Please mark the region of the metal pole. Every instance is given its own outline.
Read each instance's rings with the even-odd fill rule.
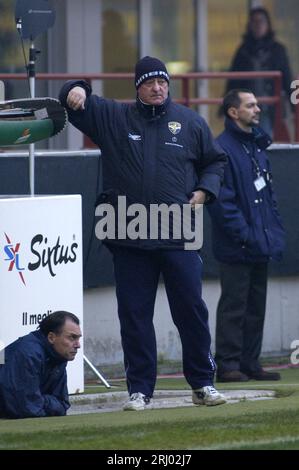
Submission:
[[[284,130],[284,126],[282,108],[282,98],[281,94],[282,88],[282,78],[283,77],[279,76],[278,77],[274,77],[274,95],[277,99],[277,101],[274,108],[275,110],[274,126],[274,130],[273,134],[274,136],[274,140],[283,141],[281,142],[286,141],[286,136]]]
[[[0,81],[0,101],[4,101],[5,99],[5,89],[4,82],[2,81]]]
[[[35,188],[34,184],[35,176],[35,144],[29,144],[29,176],[30,190],[30,194],[32,197],[35,193]]]
[[[97,375],[107,388],[111,388],[111,387],[104,377],[100,374],[100,373],[93,365],[85,355],[83,355],[83,357],[85,361],[96,375]]]
[[[29,79],[31,99],[35,98],[35,64],[36,52],[33,41],[31,43],[29,57]],[[29,173],[30,195],[34,196],[35,192],[35,144],[29,144]]]
[[[184,77],[183,79],[182,77],[182,97],[184,101],[184,105],[188,107],[190,106],[190,102],[189,101],[190,97],[189,92],[189,82],[188,78]]]

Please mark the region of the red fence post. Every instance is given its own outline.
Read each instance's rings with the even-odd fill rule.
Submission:
[[[189,107],[190,103],[189,86],[189,78],[185,76],[183,77],[182,78],[182,96],[183,102],[185,106]]]
[[[273,140],[284,141],[289,141],[286,128],[284,126],[282,110],[282,100],[281,96],[282,82],[282,76],[278,76],[274,78],[274,95],[277,100],[275,104],[274,123],[273,136]]]

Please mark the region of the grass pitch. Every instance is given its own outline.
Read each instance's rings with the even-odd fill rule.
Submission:
[[[0,420],[0,449],[21,450],[102,450],[169,450],[183,449],[187,450],[206,449],[299,449],[299,368],[280,370],[283,379],[279,382],[251,382],[240,384],[220,384],[219,389],[254,389],[259,388],[276,390],[278,398],[271,400],[245,401],[213,407],[197,407],[193,406],[173,409],[148,410],[143,412],[114,412],[74,416],[18,420]],[[183,379],[160,379],[156,388],[188,388]]]

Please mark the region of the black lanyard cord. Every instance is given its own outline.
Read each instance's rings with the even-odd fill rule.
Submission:
[[[249,155],[252,161],[257,177],[260,177],[261,173],[261,169],[260,168],[259,163],[254,154],[254,149],[252,155],[251,153],[247,146],[243,143],[242,144],[242,145],[247,155]]]

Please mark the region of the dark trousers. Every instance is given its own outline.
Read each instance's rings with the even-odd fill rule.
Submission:
[[[143,250],[119,247],[112,247],[116,284],[116,291],[118,303],[118,311],[121,328],[121,334],[127,383],[129,393],[140,392],[150,397],[153,395],[156,380],[157,368],[157,356],[155,332],[153,323],[154,307],[160,274],[163,274],[166,291],[173,320],[179,332],[182,344],[183,358],[183,371],[187,381],[193,390],[213,383],[215,364],[210,353],[210,345],[211,341],[208,323],[208,312],[206,306],[201,297],[201,286],[202,262],[197,252],[180,250]]]
[[[216,333],[216,354],[215,358],[218,370],[216,372],[220,375],[224,372],[234,370],[240,370],[245,373],[260,370],[259,358],[261,351],[266,304],[267,284],[267,263],[257,263],[253,264],[220,264],[221,294],[217,310]]]

